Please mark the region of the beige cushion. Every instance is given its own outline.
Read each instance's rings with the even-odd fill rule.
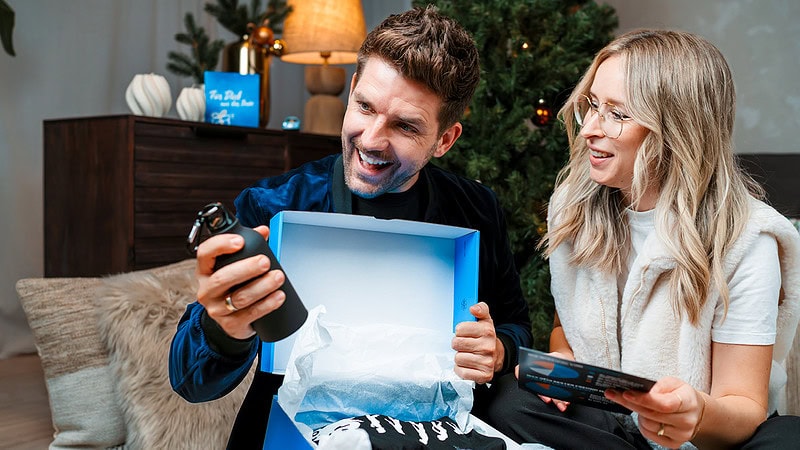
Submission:
[[[123,444],[129,449],[170,448],[224,448],[236,413],[252,376],[223,399],[199,405],[190,404],[175,394],[169,385],[167,356],[171,339],[187,303],[194,300],[193,259],[157,268],[102,278],[32,278],[19,280],[15,286],[32,330],[43,368],[56,435],[49,448],[111,448]]]
[[[190,260],[190,264],[174,265],[171,270],[150,273],[136,272],[107,279],[98,289],[95,301],[99,327],[101,336],[108,346],[112,371],[117,383],[116,388],[127,425],[126,448],[137,449],[170,448],[197,448],[220,449],[225,448],[236,414],[252,378],[252,370],[245,381],[225,397],[211,402],[196,404],[188,403],[171,389],[168,376],[168,359],[170,344],[178,322],[188,303],[193,302],[195,293],[194,262]]]
[[[77,447],[104,448],[116,446],[125,442],[125,428],[121,410],[114,396],[114,388],[110,373],[108,355],[96,325],[93,298],[95,290],[101,283],[100,278],[33,278],[19,280],[16,285],[17,292],[33,333],[36,346],[40,357],[49,397],[52,420],[56,432],[50,448],[55,449]]]

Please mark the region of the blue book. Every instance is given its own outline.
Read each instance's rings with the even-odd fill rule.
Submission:
[[[628,414],[629,410],[605,397],[604,393],[606,389],[625,390],[629,389],[646,392],[651,389],[655,381],[610,369],[556,357],[530,348],[519,347],[519,374],[518,383],[519,387],[540,395],[571,402],[584,404],[597,408]]]
[[[260,74],[243,75],[235,72],[216,72],[206,71],[204,77],[206,98],[205,123],[254,127],[258,127],[259,123],[260,83]]]

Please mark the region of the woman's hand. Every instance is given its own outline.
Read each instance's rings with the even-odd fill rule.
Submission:
[[[605,396],[611,400],[629,409],[638,413],[639,428],[643,436],[665,447],[676,448],[685,442],[692,440],[696,434],[705,412],[706,400],[703,394],[694,389],[691,385],[673,377],[667,377],[658,381],[649,392],[607,390]]]
[[[712,376],[710,393],[699,392],[683,381],[676,378],[668,377],[659,380],[648,393],[607,391],[606,397],[639,414],[639,428],[644,436],[666,447],[677,447],[688,440],[699,447],[738,447],[752,436],[756,429],[767,417],[768,389],[772,349],[771,345],[738,345],[712,342]]]
[[[565,412],[571,402],[564,401],[541,395],[538,395],[541,400],[545,403],[552,403],[560,412]],[[563,359],[574,360],[574,356],[571,354],[568,355],[560,352],[550,352],[549,355]],[[519,365],[517,365],[515,369],[515,375],[519,380]]]

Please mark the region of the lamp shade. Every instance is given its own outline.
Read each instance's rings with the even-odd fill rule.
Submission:
[[[285,43],[284,53],[281,57],[282,61],[301,64],[351,64],[356,62],[357,53],[366,35],[366,27],[361,0],[289,0],[286,4],[293,9],[284,20],[282,39]]]

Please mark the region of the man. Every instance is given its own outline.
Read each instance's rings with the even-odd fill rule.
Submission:
[[[458,24],[429,7],[391,16],[368,35],[359,52],[356,72],[351,81],[349,98],[342,131],[342,154],[330,156],[275,177],[264,179],[241,193],[235,202],[241,224],[256,228],[266,239],[270,217],[284,209],[346,213],[413,220],[477,229],[480,233],[479,303],[470,310],[477,320],[458,324],[453,342],[456,374],[482,384],[516,366],[518,346],[530,346],[532,340],[527,308],[508,242],[503,213],[493,192],[479,183],[462,178],[427,164],[434,157],[441,157],[453,146],[463,130],[459,120],[469,103],[479,80],[479,59],[473,40]],[[261,346],[250,323],[280,307],[286,296],[278,289],[285,277],[280,270],[270,271],[266,256],[249,258],[213,271],[215,257],[241,249],[243,242],[237,235],[217,235],[200,244],[197,255],[198,301],[188,306],[172,344],[169,374],[174,390],[191,402],[214,400],[230,392],[247,373]],[[258,371],[232,431],[229,448],[262,447],[271,396],[277,391],[282,378]],[[363,273],[353,274],[353,282],[370,273],[367,267]],[[231,287],[253,280],[231,292]]]

